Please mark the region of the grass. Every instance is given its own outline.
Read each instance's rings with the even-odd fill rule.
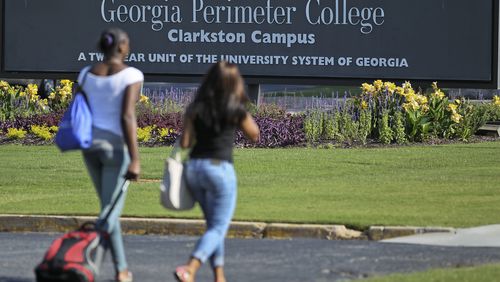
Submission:
[[[447,282],[451,281],[456,282],[467,282],[490,281],[498,281],[500,274],[500,265],[487,265],[487,266],[453,269],[438,269],[420,273],[408,274],[399,274],[362,280],[364,282],[423,282],[421,281],[430,282]]]
[[[466,227],[498,223],[500,216],[500,142],[487,143],[371,149],[336,149],[332,150],[300,148],[290,149],[239,149],[235,151],[235,161],[239,179],[239,198],[235,219],[248,221],[344,224],[354,228],[363,229],[370,225],[401,225]],[[8,145],[0,147],[0,214],[53,214],[94,215],[98,209],[96,198],[79,153],[60,154],[53,146],[34,147]],[[199,210],[179,213],[165,210],[159,204],[159,195],[158,183],[138,183],[131,186],[124,215],[138,217],[169,217],[196,218],[201,216]],[[162,177],[164,159],[169,153],[170,148],[141,148],[144,179],[158,179]]]

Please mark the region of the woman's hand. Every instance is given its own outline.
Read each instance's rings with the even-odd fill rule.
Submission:
[[[134,181],[138,181],[139,179],[141,167],[140,169],[140,162],[138,161],[132,161],[128,167],[127,174],[126,172],[125,178],[128,180]]]

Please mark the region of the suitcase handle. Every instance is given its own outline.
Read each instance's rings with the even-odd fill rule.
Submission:
[[[101,217],[103,218],[97,222],[101,224],[95,224],[95,228],[102,228],[105,223],[108,220],[119,201],[120,199],[127,190],[130,183],[130,181],[129,180],[125,180],[118,194],[117,194],[112,202],[111,206],[107,207],[109,208],[102,212],[104,212],[104,217]]]

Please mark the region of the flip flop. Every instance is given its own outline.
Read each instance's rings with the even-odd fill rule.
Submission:
[[[187,266],[181,266],[177,267],[174,273],[174,276],[178,282],[190,282],[191,280],[191,273],[188,271]]]

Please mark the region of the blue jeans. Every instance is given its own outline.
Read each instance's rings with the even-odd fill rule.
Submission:
[[[191,159],[187,164],[186,172],[188,185],[194,197],[201,207],[205,217],[207,230],[199,240],[192,254],[193,257],[204,263],[209,259],[212,267],[220,267],[224,265],[224,239],[226,235],[235,210],[237,194],[237,181],[234,168],[231,163],[224,161],[218,161],[207,159]]]
[[[124,206],[126,195],[122,195],[117,205],[106,222],[102,222],[103,212],[109,209],[118,192],[122,187],[125,181],[124,175],[126,174],[130,160],[128,150],[122,138],[110,132],[94,128],[93,131],[93,143],[90,149],[83,151],[84,160],[100,200],[101,213],[98,222],[110,235],[110,244],[112,256],[115,266],[115,270],[119,272],[127,269],[127,265],[119,220]]]

